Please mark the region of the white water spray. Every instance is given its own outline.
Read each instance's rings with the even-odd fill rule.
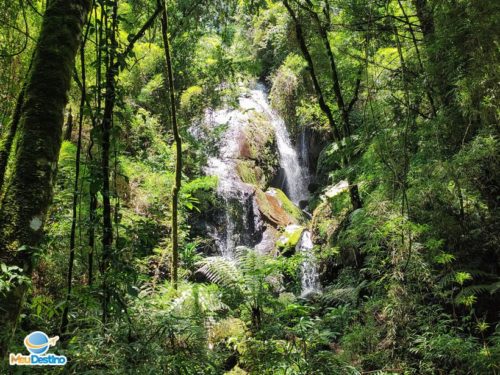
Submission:
[[[315,259],[314,254],[312,251],[314,245],[313,244],[310,231],[306,230],[302,233],[301,238],[296,247],[296,251],[302,254],[305,258],[301,265],[301,284],[302,288],[301,295],[303,297],[318,293],[321,289],[321,287],[317,270],[317,263]]]
[[[308,185],[310,180],[308,170],[308,152],[307,141],[305,131],[300,136],[298,147],[294,147],[290,139],[290,135],[282,118],[271,109],[264,85],[258,83],[256,88],[239,98],[239,108],[232,110],[223,109],[207,113],[207,122],[214,126],[226,126],[221,143],[218,156],[209,158],[207,167],[204,171],[209,175],[215,175],[219,178],[218,193],[223,200],[226,208],[223,219],[223,227],[215,231],[214,236],[221,255],[228,258],[233,258],[236,246],[254,246],[252,234],[262,229],[263,224],[257,209],[254,204],[254,188],[242,181],[237,172],[235,161],[239,149],[238,134],[246,125],[251,118],[252,111],[262,114],[273,126],[275,130],[277,146],[280,160],[280,166],[284,175],[284,184],[283,189],[291,201],[298,206],[309,198]],[[303,253],[305,259],[301,267],[302,296],[306,296],[320,291],[320,283],[315,260],[312,252],[313,246],[310,232],[305,229],[296,248],[297,252]],[[260,243],[272,240],[264,235]]]
[[[306,162],[301,163],[299,157],[297,150],[292,144],[289,133],[282,118],[275,113],[270,107],[264,85],[258,84],[256,89],[252,90],[249,97],[240,99],[240,105],[245,109],[254,109],[259,112],[264,113],[269,119],[275,129],[278,149],[280,157],[280,165],[284,172],[285,176],[285,191],[292,202],[299,206],[302,201],[306,201],[309,197],[308,187],[309,181],[309,174]]]

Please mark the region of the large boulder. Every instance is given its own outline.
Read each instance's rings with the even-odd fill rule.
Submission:
[[[274,129],[272,123],[260,113],[253,111],[249,115],[246,123],[235,135],[237,139],[236,162],[237,171],[242,181],[248,184],[251,184],[263,189],[267,188],[277,172],[279,168],[279,158],[277,152],[276,139]]]
[[[349,209],[343,206],[348,193],[349,184],[345,179],[335,184],[329,186],[324,189],[323,193],[320,197],[321,202],[313,211],[311,223],[312,230],[316,243],[333,246],[334,238],[337,233],[342,222],[346,219]]]
[[[303,212],[288,199],[284,192],[276,188],[271,188],[264,192],[258,189],[255,196],[258,208],[260,212],[267,221],[277,227],[285,227],[291,224],[298,224],[304,222],[305,218]]]

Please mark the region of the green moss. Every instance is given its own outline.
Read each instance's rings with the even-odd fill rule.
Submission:
[[[292,203],[281,190],[273,188],[264,193],[261,189],[257,189],[256,194],[256,200],[260,211],[268,221],[272,223],[276,227],[284,227],[293,224],[305,223],[306,219],[301,210]]]
[[[272,188],[267,191],[278,199],[281,204],[281,207],[291,216],[299,222],[303,223],[306,220],[303,212],[292,202],[289,199],[283,191],[277,188]]]
[[[19,125],[15,139],[15,153],[6,183],[0,211],[0,257],[9,266],[17,266],[25,271],[26,276],[30,275],[36,258],[32,256],[32,251],[38,248],[43,234],[43,224],[47,210],[52,199],[53,189],[62,137],[63,111],[68,99],[67,94],[70,85],[76,53],[80,45],[82,28],[90,6],[90,1],[84,0],[67,1],[55,0],[48,6],[44,16],[25,91],[25,101],[21,111]],[[5,316],[0,315],[0,347],[5,347],[5,332],[12,332],[19,314],[26,285],[20,285],[0,297],[0,305],[8,312]],[[28,251],[18,252],[18,248],[24,248]]]
[[[275,134],[272,124],[261,114],[255,113],[250,118],[249,122],[243,131],[243,136],[245,143],[244,155],[239,156],[246,160],[252,161],[252,169],[251,173],[243,170],[240,174],[246,183],[245,179],[251,174],[257,174],[255,179],[249,178],[249,181],[257,180],[254,182],[248,182],[259,185],[262,188],[266,188],[276,173],[278,166],[278,159]]]
[[[268,215],[272,212],[272,208],[270,203],[267,198],[265,192],[257,188],[256,193],[256,198],[259,208],[259,209],[264,215]]]
[[[276,245],[281,248],[294,248],[298,243],[305,228],[301,226],[293,224],[288,226],[287,226],[277,241]]]
[[[340,224],[341,220],[345,217],[347,210],[340,212],[334,213],[333,208],[332,202],[328,201],[324,201],[314,210],[313,215],[311,222],[312,229],[314,234],[317,241],[323,244],[327,244],[332,245],[331,241],[333,236],[337,230]]]
[[[262,181],[263,175],[262,170],[258,167],[256,167],[254,161],[242,160],[238,160],[236,168],[239,176],[243,182],[253,185],[257,186],[262,187]]]

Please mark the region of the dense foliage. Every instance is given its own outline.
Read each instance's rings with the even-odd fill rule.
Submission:
[[[14,314],[6,300],[23,290],[15,332],[0,326],[3,357],[0,372],[29,373],[29,368],[7,366],[7,352],[22,353],[24,336],[35,329],[62,337],[56,351],[69,357],[65,368],[45,371],[90,374],[500,374],[500,149],[498,103],[500,75],[498,49],[500,2],[472,0],[288,0],[219,1],[173,0],[164,1],[144,0],[94,0],[79,37],[82,46],[69,73],[73,79],[65,112],[64,137],[58,156],[57,178],[50,183],[52,202],[36,230],[44,223],[43,239],[23,247],[24,241],[10,240],[20,231],[0,222],[0,315]],[[306,207],[323,291],[309,298],[299,298],[302,255],[286,244],[267,255],[239,246],[235,259],[222,258],[204,224],[224,208],[217,191],[218,179],[203,172],[209,156],[217,154],[224,126],[207,130],[201,138],[195,134],[211,109],[237,106],[237,98],[258,80],[268,86],[272,108],[284,119],[293,139],[306,131],[315,146],[310,148],[311,196]],[[0,1],[0,215],[12,215],[10,192],[17,176],[36,166],[17,163],[26,136],[24,116],[31,102],[25,100],[40,64],[38,39],[44,32],[44,17],[63,0]],[[175,108],[182,144],[182,182],[178,196],[178,212],[172,211],[177,159],[171,109]],[[257,181],[246,168],[248,183],[269,185],[276,170],[271,154],[255,156],[264,176]],[[178,280],[172,281],[173,265],[172,218],[178,218]],[[170,43],[174,91],[169,87],[164,40]],[[329,194],[340,181],[347,181],[349,188]],[[162,39],[162,22],[168,18],[168,35]],[[62,32],[79,31],[68,26]],[[50,69],[50,53],[44,62]],[[55,35],[45,40],[64,40]]]

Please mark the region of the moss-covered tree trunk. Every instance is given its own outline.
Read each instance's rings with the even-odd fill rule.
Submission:
[[[53,186],[61,143],[63,120],[63,111],[67,103],[67,93],[69,88],[76,55],[82,36],[82,30],[90,5],[90,0],[51,0],[45,13],[31,71],[28,77],[14,143],[11,151],[12,167],[5,181],[4,194],[0,210],[0,261],[7,265],[20,267],[22,276],[29,277],[33,267],[33,259],[41,240],[46,213],[52,198]],[[15,328],[26,287],[26,283],[14,283],[8,293],[0,294],[0,352],[5,353],[7,349],[9,338]]]
[[[20,118],[21,113],[22,105],[24,101],[24,95],[25,87],[24,85],[19,94],[11,122],[7,126],[3,134],[1,134],[0,145],[0,198],[1,196],[2,188],[4,183],[5,175],[7,169],[7,165],[9,158],[10,153]]]
[[[64,140],[67,141],[71,141],[72,134],[73,132],[73,125],[74,125],[73,121],[73,117],[71,108],[69,108],[69,111],[66,124],[65,127],[64,136]]]

